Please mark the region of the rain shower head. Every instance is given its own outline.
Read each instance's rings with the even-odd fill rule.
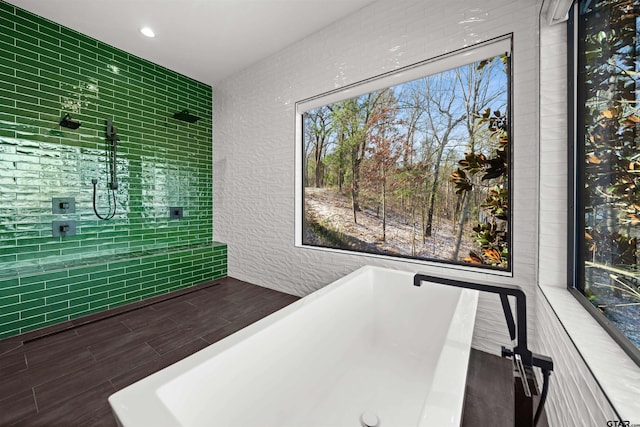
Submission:
[[[69,113],[66,113],[61,119],[59,123],[61,125],[60,126],[75,130],[76,129],[80,127],[81,123],[72,119]]]
[[[200,117],[190,114],[188,110],[183,110],[179,112],[178,112],[173,115],[173,118],[190,123],[194,123],[200,119]]]

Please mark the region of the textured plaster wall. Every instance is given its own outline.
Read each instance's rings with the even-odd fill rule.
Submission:
[[[227,242],[229,275],[293,294],[305,295],[366,264],[500,283],[519,284],[529,293],[529,318],[534,316],[537,274],[538,134],[537,111],[538,16],[540,5],[537,1],[481,0],[429,1],[381,0],[221,82],[214,89],[214,207],[215,215],[214,234],[217,240]],[[475,271],[455,270],[438,265],[377,258],[294,247],[294,149],[295,102],[306,98],[482,41],[503,35],[513,33],[514,110],[513,189],[513,278]],[[482,295],[474,339],[474,347],[496,353],[502,344],[509,344],[498,297]]]

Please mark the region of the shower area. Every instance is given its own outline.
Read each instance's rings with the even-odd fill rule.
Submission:
[[[0,126],[0,261],[3,267],[0,276],[0,301],[4,309],[0,317],[0,339],[178,289],[226,276],[226,245],[212,241],[212,92],[211,87],[21,10],[9,7],[0,9],[0,16],[15,24],[1,30],[10,39],[3,54]]]

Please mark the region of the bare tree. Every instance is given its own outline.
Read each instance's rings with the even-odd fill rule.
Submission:
[[[432,163],[432,179],[428,197],[429,203],[426,218],[426,223],[422,239],[430,238],[432,234],[434,212],[439,181],[441,163],[444,151],[448,144],[454,130],[466,117],[466,111],[461,107],[450,73],[441,73],[434,76],[426,77],[422,79],[426,96],[426,118],[428,137],[435,142],[435,153]]]

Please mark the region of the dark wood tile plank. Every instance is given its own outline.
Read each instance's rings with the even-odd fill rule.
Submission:
[[[32,390],[29,387],[29,389],[13,395],[8,399],[0,400],[0,426],[4,426],[11,425],[29,416],[37,413],[37,409],[35,403]]]
[[[21,393],[29,391],[33,388],[31,377],[27,370],[19,373],[2,378],[0,382],[0,402],[9,402],[11,398],[20,398]]]
[[[513,403],[514,399],[512,376],[512,364],[511,360],[477,350],[472,349],[468,369],[462,427],[490,426],[495,427],[513,427],[514,423]],[[537,427],[547,427],[546,417],[543,414]],[[535,401],[534,408],[538,407]]]
[[[197,338],[180,347],[166,353],[160,357],[149,361],[134,368],[125,370],[120,374],[112,378],[111,382],[115,388],[119,390],[164,368],[173,364],[210,345],[209,343],[199,338]]]
[[[11,337],[0,340],[0,355],[6,355],[13,352],[20,351],[23,345],[23,340],[19,337]]]
[[[88,348],[94,356],[97,361],[101,361],[109,357],[113,357],[126,352],[132,347],[143,344],[165,334],[178,330],[180,326],[166,318],[164,319],[151,319],[145,326],[119,336],[113,336],[91,345]]]
[[[39,410],[57,405],[61,396],[75,396],[82,395],[93,386],[106,381],[122,372],[123,367],[128,367],[133,368],[157,357],[157,353],[145,343],[130,346],[127,350],[96,363],[94,367],[60,377],[48,382],[39,385],[34,388],[35,396]]]
[[[158,310],[154,310],[153,306],[148,306],[120,315],[118,320],[124,325],[132,331],[137,331],[135,330],[146,328],[151,324],[162,322],[169,323],[176,323],[169,318],[169,313],[164,313]],[[203,292],[195,292],[199,294]]]
[[[159,355],[163,355],[179,348],[193,341],[194,337],[198,338],[216,329],[229,323],[228,321],[218,318],[214,318],[209,320],[205,319],[194,319],[192,322],[185,324],[181,327],[166,333],[157,336],[147,341],[147,344],[153,348]]]
[[[14,425],[29,427],[52,427],[61,426],[59,427],[91,426],[91,420],[104,417],[110,413],[107,397],[116,391],[114,387],[108,382],[102,382],[85,389],[79,394],[66,395],[62,394],[62,398],[57,399],[56,404],[42,408],[38,405],[38,413],[23,419]]]
[[[21,352],[10,352],[4,355],[0,355],[0,378],[22,371],[27,369],[27,364],[25,355]]]
[[[69,351],[62,350],[56,352],[54,357],[47,359],[38,364],[30,365],[28,370],[30,385],[34,387],[41,384],[53,381],[56,379],[88,370],[92,370],[97,366],[96,361],[90,351],[85,348],[81,350]]]

